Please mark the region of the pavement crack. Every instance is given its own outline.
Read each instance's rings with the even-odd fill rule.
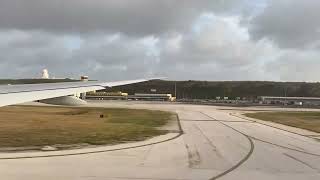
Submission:
[[[145,153],[142,159],[142,163],[139,165],[143,165],[142,166],[146,163],[145,162],[150,154],[152,150],[155,145],[151,145],[150,148],[149,147],[146,153]]]

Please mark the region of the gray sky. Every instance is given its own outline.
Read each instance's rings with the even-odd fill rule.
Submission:
[[[288,81],[320,81],[320,1],[313,0],[180,0],[69,0],[0,0],[0,78],[17,78],[40,77],[42,69],[47,68],[52,76],[77,78],[81,75],[89,75],[91,79],[108,80],[115,80],[157,76],[164,76],[174,80],[265,80]]]

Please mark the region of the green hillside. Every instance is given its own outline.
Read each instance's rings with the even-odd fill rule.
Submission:
[[[152,93],[150,89],[156,89],[156,93],[166,93],[175,94],[175,85],[176,83],[177,97],[179,99],[213,99],[218,96],[222,97],[226,96],[232,99],[239,97],[245,97],[248,99],[255,99],[259,96],[291,96],[320,97],[320,83],[291,82],[279,82],[257,81],[172,81],[154,80],[152,81],[116,87],[107,89],[106,91],[119,91],[126,92],[130,94],[139,93]],[[75,82],[80,80],[64,79],[0,79],[0,84],[25,84],[46,83],[69,82]]]
[[[151,89],[155,89],[158,91],[155,93],[170,93],[174,95],[175,89],[175,82],[177,86],[177,98],[180,99],[184,98],[201,99],[213,99],[217,96],[228,96],[229,98],[244,97],[250,99],[254,99],[259,96],[297,96],[316,97],[320,97],[320,83],[291,82],[276,82],[254,81],[176,81],[169,81],[156,80],[137,84],[123,86],[112,88],[106,89],[109,91],[117,91],[128,92],[129,94],[140,93],[151,93]]]

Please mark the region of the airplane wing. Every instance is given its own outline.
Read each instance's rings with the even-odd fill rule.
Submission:
[[[8,85],[0,85],[0,107],[4,106],[17,104],[34,101],[54,98],[72,95],[78,93],[90,92],[91,91],[105,89],[105,87],[111,87],[129,84],[137,83],[147,81],[153,79],[140,79],[136,80],[123,81],[111,82],[75,82],[57,83],[35,84]]]

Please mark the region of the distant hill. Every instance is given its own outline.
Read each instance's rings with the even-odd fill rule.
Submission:
[[[76,82],[80,80],[76,80],[65,78],[67,79],[0,79],[0,84],[30,84],[46,83],[50,83],[67,82]]]
[[[177,98],[180,99],[184,98],[191,99],[213,99],[217,96],[222,97],[227,96],[232,99],[238,97],[245,97],[249,99],[254,99],[260,96],[295,96],[316,97],[320,97],[320,83],[291,82],[282,82],[248,81],[175,81],[171,81],[155,80],[153,81],[123,86],[112,88],[108,88],[107,91],[117,91],[128,92],[129,94],[140,93],[151,93],[151,89],[157,89],[156,93],[169,93],[174,95],[175,89],[175,82],[177,86]]]
[[[292,82],[280,82],[258,81],[171,81],[155,80],[141,83],[109,88],[105,91],[119,91],[126,92],[130,94],[139,93],[161,93],[175,94],[175,83],[177,88],[177,99],[214,99],[218,96],[222,97],[226,96],[232,99],[239,97],[245,97],[249,99],[255,99],[259,96],[281,96],[314,97],[320,97],[320,83]],[[0,84],[28,84],[47,83],[70,82],[76,82],[80,80],[66,79],[0,79]],[[151,89],[156,89],[156,92],[151,92]]]

